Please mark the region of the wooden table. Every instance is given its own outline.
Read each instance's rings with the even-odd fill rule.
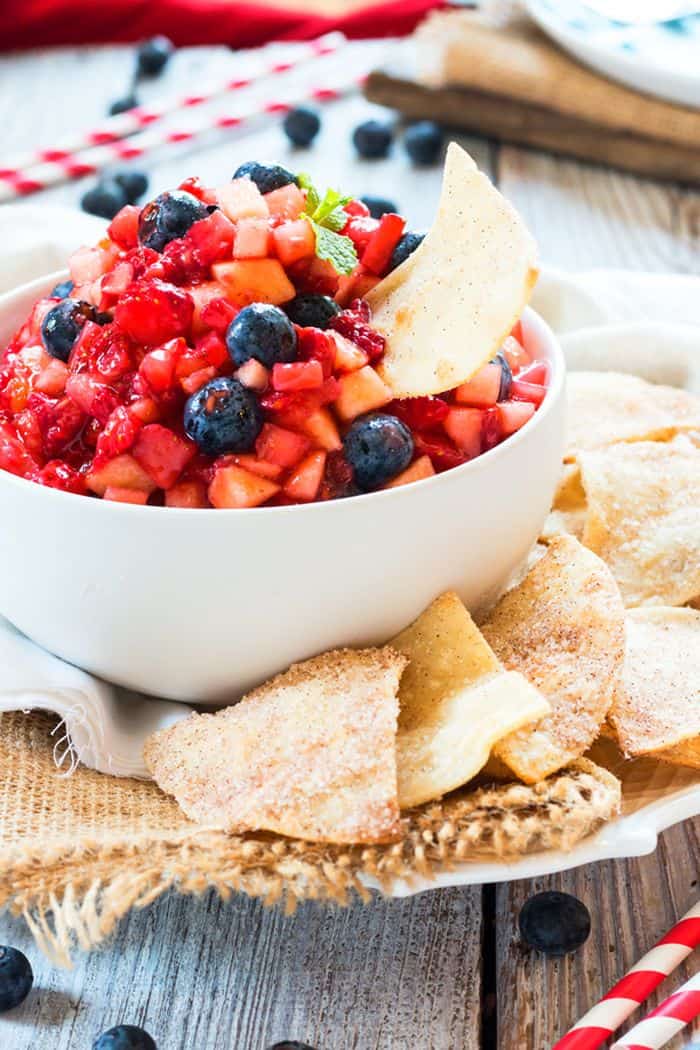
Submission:
[[[559,876],[492,887],[449,890],[342,910],[306,904],[291,918],[241,897],[224,904],[211,895],[196,900],[170,897],[125,921],[114,943],[101,952],[79,958],[72,973],[54,971],[41,959],[21,921],[0,916],[0,941],[23,947],[35,966],[38,987],[24,1007],[0,1021],[0,1044],[10,1050],[74,1050],[90,1047],[97,1033],[121,1021],[146,1025],[162,1050],[260,1050],[282,1038],[302,1039],[320,1050],[545,1050],[697,898],[700,819],[666,832],[653,855],[639,860],[604,863]],[[687,272],[700,270],[700,194],[518,149],[466,138],[465,144],[519,208],[537,236],[544,261],[573,269],[600,266]],[[353,160],[348,131],[372,109],[359,98],[327,110],[322,137],[315,150],[291,155],[277,126],[256,133],[254,140],[209,138],[196,150],[156,154],[149,163],[154,191],[176,184],[184,173],[196,172],[213,182],[225,180],[243,159],[281,160],[351,190],[395,197],[415,228],[429,224],[438,192],[439,170],[411,170],[398,148],[393,159],[371,164]],[[96,49],[10,56],[0,60],[0,123],[4,156],[35,144],[53,144],[60,133],[98,120],[110,100],[124,93],[132,58],[128,49]],[[517,914],[525,898],[541,888],[563,888],[585,900],[593,915],[593,932],[583,951],[562,961],[548,960],[527,952],[518,942]],[[235,59],[223,49],[180,52],[166,79],[151,86],[145,97],[187,82],[192,90],[219,65],[229,68]],[[84,187],[72,185],[33,200],[76,203]],[[690,1046],[690,1035],[669,1046]]]

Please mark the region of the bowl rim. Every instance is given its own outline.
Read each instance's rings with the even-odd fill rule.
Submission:
[[[95,499],[43,485],[11,473],[0,468],[0,483],[35,490],[38,499],[79,501],[92,507],[101,506],[103,510],[87,512],[156,516],[164,514],[188,515],[188,520],[202,519],[203,514],[211,518],[214,509],[218,521],[221,515],[264,515],[268,517],[302,513],[327,514],[336,512],[338,507],[372,507],[376,502],[410,498],[418,492],[428,492],[432,488],[477,475],[531,435],[550,413],[563,393],[566,371],[565,359],[558,337],[541,315],[527,304],[520,317],[526,330],[531,327],[539,330],[547,345],[547,360],[551,370],[545,397],[535,413],[521,428],[502,442],[471,460],[430,477],[394,488],[358,494],[340,499],[274,507],[230,508],[184,508],[160,506],[145,506]],[[21,295],[35,290],[39,298],[43,288],[49,288],[69,275],[67,270],[61,270],[24,284],[0,296],[0,320],[4,308]]]

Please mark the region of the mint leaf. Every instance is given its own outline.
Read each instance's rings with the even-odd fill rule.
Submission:
[[[336,232],[340,231],[346,224],[349,217],[342,207],[338,207],[327,215],[323,222],[324,227]]]
[[[312,219],[309,219],[316,236],[316,254],[320,259],[329,260],[338,274],[349,275],[355,268],[358,263],[358,256],[354,245],[351,239],[321,225]]]
[[[320,225],[327,225],[327,221],[331,215],[338,212],[351,198],[350,197],[341,195],[338,191],[332,189],[328,189],[323,199],[317,206],[311,215],[312,219]]]
[[[300,173],[297,177],[297,183],[300,188],[307,191],[307,200],[305,209],[305,213],[312,214],[320,204],[320,196],[310,176],[305,173]]]

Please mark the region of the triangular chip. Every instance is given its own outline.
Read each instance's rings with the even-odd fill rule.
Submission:
[[[564,464],[551,509],[540,534],[542,539],[546,541],[552,539],[555,535],[570,534],[581,540],[584,528],[587,510],[585,493],[581,482],[580,469],[577,463]]]
[[[629,611],[626,623],[626,650],[622,679],[608,717],[616,733],[620,748],[626,756],[633,757],[660,752],[675,747],[700,736],[700,612],[694,609],[657,607]]]
[[[494,751],[518,777],[530,784],[544,778],[583,754],[595,739],[609,709],[624,656],[624,609],[614,579],[602,561],[572,537],[555,537],[547,551],[521,583],[502,598],[482,628],[484,636],[507,669],[520,671],[550,701],[551,713],[535,725],[515,732],[495,746]]]
[[[649,383],[635,375],[611,372],[570,372],[567,377],[567,449],[564,458],[573,459],[581,451],[603,448],[619,442],[667,439],[680,431],[700,428],[700,399],[681,389]]]
[[[606,561],[616,579],[626,605],[631,607],[649,604],[681,605],[700,595],[700,450],[682,435],[669,442],[642,442],[614,445],[606,449],[581,454],[579,458],[588,507],[582,542]]]
[[[471,157],[453,142],[448,148],[441,199],[435,223],[417,250],[367,295],[373,314],[373,324],[387,339],[386,353],[377,369],[396,397],[406,397],[444,392],[469,379],[484,363],[494,356],[528,301],[537,276],[536,244],[513,207],[477,168]]]
[[[655,757],[662,761],[670,764],[684,766],[700,770],[700,736],[690,739],[676,746],[657,753]]]
[[[539,718],[548,712],[550,706],[540,693],[518,673],[505,673],[457,595],[448,592],[437,598],[418,619],[388,644],[410,660],[401,680],[399,695],[400,706],[397,751],[399,805],[403,809],[437,798],[471,780],[485,764],[494,744],[510,732]]]
[[[160,788],[173,795],[190,819],[231,831],[266,830],[313,841],[344,843],[376,843],[394,840],[400,833],[396,786],[395,741],[398,709],[397,690],[406,658],[388,648],[334,651],[296,665],[246,696],[239,704],[214,714],[195,714],[148,739],[144,752],[146,762]]]

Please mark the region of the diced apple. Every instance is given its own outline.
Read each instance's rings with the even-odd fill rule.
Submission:
[[[326,334],[333,340],[335,347],[334,371],[352,373],[368,364],[368,356],[362,349],[349,339],[337,332],[330,330]]]
[[[342,421],[349,421],[364,413],[377,409],[389,403],[392,399],[392,393],[372,367],[368,365],[356,371],[339,377],[340,392],[335,403],[335,410]]]
[[[148,492],[115,486],[108,486],[103,495],[103,499],[110,501],[114,501],[131,504],[144,505],[147,503],[149,496]]]
[[[259,259],[255,260],[236,260],[214,264],[212,270],[215,278],[225,285],[228,298],[238,306],[242,307],[255,302],[264,302],[279,305],[294,298],[296,292],[279,261],[275,259]]]
[[[268,207],[270,215],[289,220],[297,219],[306,206],[306,197],[296,183],[291,183],[264,195],[264,199]]]
[[[308,438],[289,430],[270,423],[265,423],[256,442],[256,453],[259,458],[284,468],[288,468],[297,464],[309,450],[310,444]]]
[[[319,360],[311,359],[311,360],[286,363],[275,363],[272,370],[272,385],[276,391],[295,391],[312,390],[322,386],[324,379],[323,366]]]
[[[209,506],[204,483],[198,480],[180,481],[171,487],[165,494],[165,505],[169,507],[190,508],[190,509],[205,508]]]
[[[249,508],[263,504],[279,492],[279,486],[271,481],[256,475],[240,467],[232,465],[218,468],[208,492],[210,501],[216,508]]]
[[[510,391],[510,397],[512,400],[529,402],[536,406],[541,404],[546,394],[546,387],[540,385],[532,382],[523,381],[519,378],[514,378],[511,384]]]
[[[198,285],[187,286],[187,289],[194,303],[194,310],[192,322],[192,330],[195,337],[204,334],[211,326],[205,313],[207,306],[216,300],[225,298],[226,290],[218,281],[208,281]],[[231,319],[235,311],[231,310]]]
[[[511,335],[506,338],[501,346],[501,350],[514,374],[531,363],[530,356],[523,346],[516,338]]]
[[[259,459],[255,456],[251,454],[238,454],[231,457],[232,464],[237,465],[255,475],[275,481],[279,478],[283,471],[282,467],[274,463]]]
[[[453,407],[449,412],[443,423],[445,431],[462,453],[471,459],[479,455],[481,451],[481,443],[482,413],[480,409],[472,408]]]
[[[520,401],[504,401],[498,405],[501,427],[504,437],[514,433],[522,427],[535,413],[535,406],[532,402]]]
[[[52,358],[42,369],[37,378],[34,385],[35,390],[52,397],[59,396],[64,392],[69,373],[67,365],[58,359]]]
[[[153,399],[145,397],[133,402],[129,405],[129,412],[143,423],[156,423],[161,416],[161,409]]]
[[[160,488],[168,489],[174,484],[184,468],[194,456],[196,450],[193,445],[181,439],[168,428],[158,424],[150,424],[141,429],[132,450],[133,457]]]
[[[188,396],[194,393],[210,380],[216,377],[217,373],[217,369],[213,366],[206,366],[195,371],[184,377],[180,378],[180,385],[182,389]]]
[[[225,215],[233,222],[246,218],[267,218],[269,214],[268,205],[254,182],[249,178],[234,179],[216,189],[217,199],[220,206]]]
[[[91,284],[110,270],[119,253],[119,247],[108,242],[109,247],[81,247],[72,254],[69,260],[69,266],[71,277],[75,285]]]
[[[338,451],[342,448],[342,441],[335,421],[330,411],[326,408],[320,408],[300,422],[300,429],[317,445],[329,452]]]
[[[246,218],[239,221],[236,228],[236,236],[233,251],[234,259],[264,258],[268,256],[271,243],[271,232],[268,219]]]
[[[269,383],[269,372],[262,363],[251,357],[234,372],[235,376],[242,384],[248,388],[258,392],[264,391],[267,387]]]
[[[311,224],[304,219],[283,223],[272,231],[272,235],[276,254],[284,266],[288,267],[301,259],[313,257],[315,250],[315,237]]]
[[[129,489],[147,493],[151,492],[158,486],[151,477],[130,454],[125,453],[107,462],[103,467],[90,473],[87,477],[87,487],[98,495],[103,496],[108,488]]]
[[[471,379],[457,387],[454,395],[457,402],[477,407],[489,407],[497,403],[499,395],[502,371],[499,364],[489,363],[484,366],[471,377]]]
[[[406,484],[425,479],[436,474],[429,456],[423,455],[410,464],[406,469],[391,481],[382,487],[386,489],[398,487]]]
[[[549,364],[545,361],[536,361],[521,370],[518,374],[518,380],[524,382],[537,384],[542,386],[546,386],[549,378]]]
[[[162,393],[170,389],[175,384],[175,369],[179,356],[188,349],[183,339],[176,339],[146,354],[143,358],[139,367],[139,371],[144,377],[155,394]]]
[[[305,458],[284,486],[284,492],[291,499],[302,502],[311,502],[316,498],[325,470],[326,455],[325,451],[316,451]]]

